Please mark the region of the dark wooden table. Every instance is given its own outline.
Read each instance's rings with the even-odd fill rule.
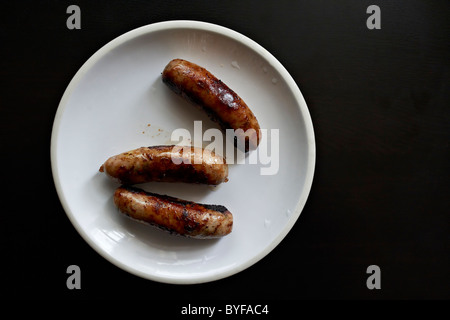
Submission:
[[[181,299],[181,305],[200,299],[256,299],[253,303],[274,299],[450,299],[450,239],[449,235],[450,183],[450,1],[330,1],[189,1],[134,1],[15,1],[2,4],[1,17],[1,159],[3,175],[1,227],[3,231],[1,246],[2,295],[17,298],[118,298],[133,292],[147,299]],[[174,19],[200,20],[225,26],[250,37],[271,52],[293,76],[306,99],[314,126],[317,151],[316,171],[310,196],[298,221],[280,245],[261,261],[241,273],[219,281],[198,285],[180,286],[157,283],[126,273],[97,254],[78,234],[67,217],[56,194],[50,164],[50,140],[53,121],[60,100],[70,80],[85,61],[107,42],[128,31],[147,24]],[[66,27],[67,7],[75,3],[81,8],[81,29],[70,30]],[[66,267],[75,264],[82,270],[81,290],[68,290]],[[369,29],[365,23],[370,16],[365,10],[374,3],[381,9],[381,29]],[[369,290],[366,284],[370,264],[379,266],[381,273],[381,289]]]

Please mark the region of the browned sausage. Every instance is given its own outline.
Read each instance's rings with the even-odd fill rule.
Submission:
[[[111,157],[100,167],[99,171],[104,172],[109,176],[117,180],[123,184],[138,184],[152,181],[169,182],[178,182],[195,183],[215,185],[228,181],[228,166],[225,159],[207,150],[201,148],[187,147],[183,148],[179,146],[170,145],[168,146],[161,146],[143,147],[116,155]]]
[[[221,237],[227,235],[232,231],[233,221],[233,216],[226,207],[219,205],[209,205],[196,203],[158,194],[150,193],[134,187],[128,187],[122,186],[117,189],[114,194],[114,203],[122,213],[134,219],[160,228],[169,232],[188,237],[204,239]]]
[[[227,85],[217,78],[204,68],[186,60],[178,59],[174,59],[168,63],[162,73],[162,81],[170,87],[175,92],[199,106],[208,114],[211,119],[219,123],[223,130],[230,129],[242,129],[243,133],[235,131],[237,139],[240,139],[242,148],[245,139],[245,151],[257,148],[260,138],[260,126],[255,116],[244,101],[231,89]]]

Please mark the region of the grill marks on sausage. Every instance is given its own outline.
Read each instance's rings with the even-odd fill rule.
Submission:
[[[176,152],[174,145],[164,146],[143,147],[133,150],[111,157],[101,166],[100,171],[117,180],[124,184],[128,185],[154,181],[195,183],[215,185],[228,181],[228,166],[224,158],[214,154],[213,152],[206,154],[202,148],[187,147],[189,152],[187,156],[190,163],[186,163],[182,161],[183,157],[184,148],[178,148]],[[202,157],[200,163],[194,163],[200,154]],[[181,163],[174,163],[173,158],[179,159]]]
[[[255,116],[238,94],[204,68],[188,61],[181,59],[175,59],[170,61],[163,71],[162,76],[162,81],[172,90],[186,99],[192,102],[201,109],[204,110],[211,119],[219,124],[223,130],[230,129],[241,129],[245,132],[249,129],[255,130],[255,135],[251,138],[245,137],[245,151],[257,148],[260,138],[260,126]]]
[[[126,186],[122,186],[115,191],[114,198],[114,202],[121,212],[132,218],[139,220],[158,227],[164,230],[184,236],[198,238],[215,238],[224,236],[230,233],[233,225],[233,217],[226,207],[219,205],[212,205],[202,204],[180,199],[165,195],[161,195],[145,191],[136,187]]]

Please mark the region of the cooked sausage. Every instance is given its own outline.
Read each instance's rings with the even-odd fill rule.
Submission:
[[[228,181],[228,166],[225,159],[208,150],[200,148],[170,145],[168,146],[161,146],[143,147],[116,155],[111,157],[100,167],[99,171],[104,172],[109,176],[117,180],[123,184],[136,184],[154,181],[167,182],[180,182],[216,185]]]
[[[244,150],[244,141],[245,143],[245,151],[257,148],[260,138],[260,126],[255,116],[244,101],[231,89],[227,85],[217,78],[204,68],[186,60],[178,59],[174,59],[168,63],[162,73],[162,81],[176,93],[193,102],[206,112],[212,120],[216,121],[221,126],[223,130],[230,129],[235,129],[235,140],[240,140],[240,145]]]
[[[114,194],[114,203],[122,213],[134,219],[160,228],[169,232],[188,237],[204,239],[221,237],[227,235],[232,231],[233,221],[233,216],[226,207],[219,205],[213,205],[201,204],[175,198],[169,196],[150,193],[134,187],[124,186],[117,188]]]

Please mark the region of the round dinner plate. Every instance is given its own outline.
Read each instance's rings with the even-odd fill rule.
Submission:
[[[305,204],[312,184],[315,162],[315,142],[312,124],[306,103],[294,80],[276,58],[254,41],[241,34],[227,28],[208,23],[193,21],[169,21],[144,26],[126,33],[108,43],[94,54],[78,71],[68,86],[60,102],[54,121],[51,142],[51,160],[53,177],[60,200],[68,217],[76,229],[92,248],[113,264],[135,275],[155,281],[180,284],[201,283],[228,277],[249,267],[264,257],[280,243],[296,222]],[[104,161],[114,155],[143,146],[161,145],[178,143],[173,134],[181,129],[191,134],[190,141],[200,141],[205,146],[211,144],[202,134],[209,128],[219,128],[206,115],[170,90],[161,80],[161,73],[168,62],[175,58],[183,58],[204,67],[234,90],[247,104],[256,116],[264,133],[259,148],[229,164],[229,181],[217,187],[195,184],[153,182],[139,185],[144,190],[201,203],[224,205],[233,213],[234,221],[232,233],[220,239],[200,240],[173,235],[130,219],[120,213],[112,201],[114,191],[120,185],[98,170]],[[233,150],[222,150],[223,155]]]

